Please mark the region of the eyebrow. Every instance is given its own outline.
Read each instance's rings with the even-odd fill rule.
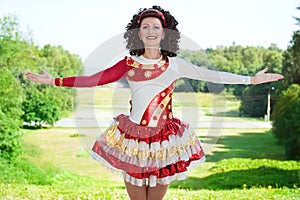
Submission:
[[[153,25],[155,25],[162,26],[162,25],[158,23],[154,23]],[[145,25],[151,25],[148,23],[143,23],[142,26]]]

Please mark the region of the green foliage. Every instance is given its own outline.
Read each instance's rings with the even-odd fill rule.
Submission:
[[[267,104],[268,92],[270,92],[270,97],[271,111],[273,111],[273,108],[277,98],[276,96],[278,91],[277,88],[278,88],[280,83],[264,83],[266,84],[256,85],[252,85],[248,87],[243,91],[243,95],[241,97],[241,103],[240,110],[241,114],[252,117],[262,118],[263,117],[267,114]]]
[[[217,48],[215,51],[211,50],[211,54],[212,61],[215,65],[218,70],[231,72],[244,75],[253,76],[257,72],[262,69],[267,67],[271,73],[281,73],[282,63],[282,51],[273,43],[269,48],[255,47],[244,47],[246,48],[240,46],[222,47]],[[228,89],[233,88],[233,94],[240,98],[242,102],[241,109],[241,113],[253,117],[263,117],[266,112],[266,101],[267,97],[266,97],[268,89],[273,87],[276,88],[278,87],[278,83],[274,83],[270,84],[265,84],[247,87],[240,85],[229,85],[224,87]]]
[[[208,49],[205,51],[192,51],[184,50],[180,51],[179,56],[189,61],[195,65],[220,71],[224,71],[244,75],[252,76],[256,73],[264,68],[268,68],[270,73],[281,73],[283,58],[283,52],[275,44],[271,44],[269,48],[257,47],[244,47],[237,45],[228,47],[220,46],[215,49]],[[175,91],[196,92],[202,92],[221,93],[224,89],[228,92],[231,92],[242,101],[241,109],[240,113],[247,116],[254,117],[262,117],[266,114],[267,100],[267,93],[270,88],[276,88],[272,92],[271,105],[271,109],[277,99],[273,96],[279,93],[282,86],[281,82],[251,86],[237,85],[223,85],[189,79],[181,79],[176,86]]]
[[[273,127],[274,131],[274,135],[280,142],[284,144],[285,148],[286,155],[289,159],[293,159],[300,160],[300,122],[299,118],[300,114],[300,52],[300,30],[294,32],[290,44],[284,54],[283,62],[282,73],[285,77],[282,84],[279,88],[281,92],[280,99],[276,104],[274,110],[273,116],[274,120]],[[300,25],[300,18],[294,17],[297,21],[297,25]],[[300,11],[300,6],[296,8]]]
[[[55,177],[56,174],[58,170],[49,168],[50,169],[41,169],[36,166],[25,159],[18,159],[11,163],[9,163],[5,160],[0,159],[0,169],[1,171],[0,182],[5,183],[29,184],[46,185],[51,185],[53,177]]]
[[[56,47],[48,45],[41,49],[34,45],[29,34],[21,32],[19,26],[18,18],[12,15],[1,17],[0,19],[0,97],[0,156],[10,160],[14,158],[21,152],[18,140],[20,133],[20,129],[24,121],[35,126],[40,126],[43,124],[48,124],[52,125],[63,116],[73,110],[73,99],[75,94],[74,90],[61,89],[32,83],[26,80],[24,73],[28,71],[32,71],[38,73],[43,69],[50,72],[55,76],[69,76],[78,74],[82,66],[81,60],[76,56],[71,54],[60,46]]]
[[[300,84],[300,31],[297,31],[293,33],[292,41],[291,39],[290,45],[286,51],[284,53],[284,58],[282,72],[283,73],[285,77],[284,82],[285,82],[285,86],[288,87],[288,85],[295,83],[296,84]]]
[[[31,40],[27,38],[25,33],[20,32],[18,20],[15,16],[5,16],[0,21],[0,67],[9,70],[15,78],[19,79],[20,84],[22,85],[25,96],[22,106],[23,111],[22,120],[28,124],[31,124],[35,126],[40,126],[43,124],[47,124],[52,125],[63,116],[71,112],[74,108],[73,101],[75,93],[74,89],[58,89],[58,88],[42,86],[38,84],[33,84],[26,80],[24,73],[28,71],[39,73],[42,69],[47,71],[55,77],[78,75],[82,67],[81,60],[76,56],[65,50],[61,46],[57,46],[46,45],[41,49],[35,46]]]
[[[293,159],[300,160],[300,117],[299,119],[300,113],[300,86],[296,84],[292,84],[286,91],[283,91],[278,101],[275,106],[274,111],[272,116],[274,120],[273,125],[273,131],[274,135],[278,140],[284,144],[285,148],[286,155],[288,159]]]
[[[24,110],[24,114],[22,115],[22,119],[26,122],[33,125],[34,126],[41,127],[45,124],[53,125],[56,121],[60,119],[61,115],[60,110],[60,104],[59,100],[54,93],[54,89],[47,86],[40,85],[37,87],[29,87],[25,90],[26,98],[23,102],[22,106],[22,110]]]
[[[14,77],[9,70],[0,68],[0,97],[1,95],[0,102],[0,156],[10,160],[14,159],[20,152],[19,140],[20,134],[20,128],[21,122],[20,117],[22,113],[21,106],[23,95],[22,88]]]
[[[284,57],[283,64],[282,72],[285,76],[284,80],[284,84],[281,88],[281,90],[285,90],[292,84],[296,84],[300,85],[300,30],[294,32],[292,38],[290,42],[290,44],[287,49],[284,53]],[[300,18],[294,17],[297,21],[297,25],[299,25],[300,27]],[[300,10],[300,7],[297,7],[298,10]]]

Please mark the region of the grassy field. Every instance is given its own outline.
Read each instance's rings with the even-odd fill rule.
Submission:
[[[207,156],[207,161],[199,167],[191,171],[185,181],[176,181],[171,184],[165,199],[174,199],[234,200],[281,199],[296,200],[300,199],[300,162],[284,160],[283,147],[277,143],[269,129],[223,129],[220,136],[208,136],[209,128],[197,129],[199,135],[205,146],[214,147]],[[112,173],[90,158],[90,154],[85,145],[85,135],[79,134],[77,128],[61,128],[47,128],[39,130],[26,130],[23,138],[24,154],[13,163],[9,163],[0,160],[0,199],[105,199],[128,199],[121,177]],[[238,106],[238,102],[232,99],[230,111]],[[104,100],[109,105],[108,96],[102,95],[98,98],[105,96]],[[203,102],[209,110],[209,100]],[[198,95],[200,99],[205,100],[205,96]],[[95,95],[100,95],[96,91]]]

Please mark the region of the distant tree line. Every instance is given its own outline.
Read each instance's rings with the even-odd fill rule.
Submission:
[[[205,50],[195,51],[181,50],[178,56],[183,57],[195,65],[219,71],[231,72],[238,74],[252,76],[260,70],[266,67],[270,70],[267,72],[281,73],[282,70],[283,50],[279,49],[275,44],[271,44],[269,48],[248,46],[249,47],[243,47],[239,45],[233,45],[229,47],[220,46],[215,49],[210,48]],[[181,81],[177,84],[176,91],[186,91],[186,88],[193,88],[189,91],[198,92],[213,92],[211,93],[229,92],[233,94],[242,101],[241,107],[240,109],[242,114],[253,117],[262,117],[265,115],[267,106],[267,97],[268,89],[273,87],[277,89],[281,83],[271,83],[253,86],[237,85],[223,85],[188,79],[186,79]]]

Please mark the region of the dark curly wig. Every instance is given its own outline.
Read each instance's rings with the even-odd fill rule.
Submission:
[[[140,9],[138,13],[134,15],[130,23],[126,27],[126,31],[124,37],[127,43],[126,48],[130,51],[130,55],[134,55],[138,56],[142,55],[145,51],[144,47],[143,42],[139,39],[138,34],[140,26],[140,21],[145,18],[150,17],[154,17],[159,18],[163,25],[165,24],[161,16],[157,12],[153,11],[148,11],[144,13],[143,12],[148,9],[146,8]],[[175,19],[170,13],[170,12],[163,9],[159,6],[152,6],[153,9],[160,11],[164,15],[166,24],[163,26],[165,33],[165,37],[161,42],[161,53],[164,58],[168,57],[166,56],[172,57],[176,56],[179,49],[179,45],[180,33],[176,27],[178,23]]]

